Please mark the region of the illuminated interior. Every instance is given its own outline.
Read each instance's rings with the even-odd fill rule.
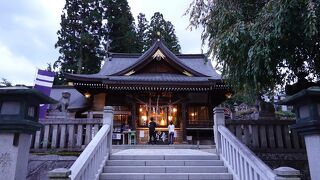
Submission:
[[[139,126],[147,126],[149,122],[151,117],[153,117],[154,121],[156,122],[158,127],[166,127],[168,126],[170,121],[174,121],[173,122],[176,126],[178,123],[177,117],[178,111],[178,110],[176,105],[164,105],[154,106],[140,105],[138,110],[139,112]]]

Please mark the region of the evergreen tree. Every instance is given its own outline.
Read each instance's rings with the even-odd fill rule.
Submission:
[[[181,48],[179,44],[178,39],[175,33],[175,29],[171,22],[170,21],[166,21],[163,16],[160,12],[156,12],[151,18],[150,24],[149,27],[147,31],[147,36],[146,47],[148,48],[152,45],[155,40],[159,38],[158,32],[160,32],[160,36],[161,38],[169,49],[174,53],[180,53]]]
[[[0,82],[0,87],[4,87],[2,86],[7,87],[12,87],[13,86],[11,82],[4,78],[0,78],[3,80],[1,81]]]
[[[136,47],[137,41],[135,29],[134,19],[131,13],[127,0],[104,0],[102,4],[106,5],[107,10],[105,18],[107,19],[107,26],[108,36],[106,37],[106,41],[110,42],[108,51],[112,52],[127,53],[134,53],[138,51]]]
[[[138,52],[142,52],[146,50],[147,49],[146,45],[147,35],[146,33],[148,29],[148,22],[145,16],[145,14],[141,13],[140,12],[137,18],[137,26],[136,30],[137,34],[137,46],[136,44],[137,50]]]
[[[60,68],[59,79],[64,80],[63,74],[64,72],[73,73],[97,73],[100,69],[100,64],[104,54],[102,46],[103,35],[105,34],[102,22],[104,13],[106,9],[102,5],[101,0],[67,0],[63,10],[63,14],[61,16],[61,29],[57,32],[58,36],[58,40],[54,47],[59,48],[60,57],[54,64],[54,68]]]

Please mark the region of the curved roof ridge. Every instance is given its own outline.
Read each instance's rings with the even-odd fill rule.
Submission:
[[[111,75],[122,75],[137,67],[143,63],[147,58],[152,56],[158,49],[161,49],[166,56],[173,61],[173,62],[189,72],[197,76],[208,76],[195,70],[189,67],[185,64],[173,53],[165,46],[161,40],[158,40],[144,53],[139,57],[136,63],[132,66],[130,66],[120,71],[113,74]]]

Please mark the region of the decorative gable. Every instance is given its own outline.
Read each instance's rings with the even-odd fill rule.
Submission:
[[[136,63],[129,67],[117,73],[116,73],[112,75],[125,76],[123,75],[128,76],[136,74],[145,73],[164,73],[179,74],[189,76],[205,76],[203,77],[207,76],[194,70],[185,65],[182,61],[165,46],[162,42],[162,41],[159,40],[153,44],[153,46],[140,56]]]
[[[161,59],[165,59],[165,55],[162,53],[160,49],[158,49],[152,56],[152,58],[157,60],[160,61]]]

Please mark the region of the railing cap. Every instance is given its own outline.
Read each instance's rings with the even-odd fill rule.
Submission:
[[[64,168],[59,168],[55,169],[51,171],[48,172],[48,177],[51,178],[68,178],[69,176],[70,174],[71,176],[71,170]]]
[[[273,170],[275,174],[276,174],[280,176],[287,177],[298,176],[300,175],[300,171],[290,167],[280,167],[278,168],[277,168]]]
[[[104,112],[108,112],[113,113],[114,108],[111,106],[104,106]]]
[[[224,108],[222,107],[215,107],[214,109],[214,113],[224,113]]]

